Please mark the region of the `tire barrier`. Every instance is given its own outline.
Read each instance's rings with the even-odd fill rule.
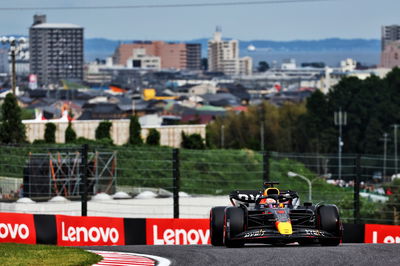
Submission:
[[[97,246],[120,245],[163,245],[210,244],[209,219],[175,219],[164,218],[156,219],[134,218],[92,217],[58,215],[22,214],[18,213],[0,213],[0,242],[9,242],[31,244],[50,244],[66,246]],[[343,243],[400,243],[400,226],[365,224],[367,225],[344,224],[344,230]]]

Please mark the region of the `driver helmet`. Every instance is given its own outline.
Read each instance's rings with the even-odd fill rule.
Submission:
[[[280,193],[279,189],[275,188],[268,188],[264,190],[263,195],[264,196],[266,196],[274,194],[279,195]],[[277,204],[277,200],[270,198],[265,198],[267,199],[263,199],[259,202],[262,204]]]

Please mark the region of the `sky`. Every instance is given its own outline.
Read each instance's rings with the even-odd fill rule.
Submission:
[[[267,0],[263,1],[251,0],[111,0],[1,0],[0,11],[0,35],[28,35],[34,14],[46,14],[48,23],[71,23],[85,27],[85,38],[104,38],[116,40],[171,40],[182,41],[211,37],[217,25],[221,26],[223,37],[233,38],[241,40],[273,40],[278,41],[301,40],[315,40],[335,37],[349,39],[355,38],[380,39],[382,25],[400,24],[400,0]],[[243,5],[201,6],[179,7],[164,7],[170,5],[217,3],[228,3],[255,3]],[[97,9],[79,9],[82,7],[108,7]],[[144,5],[155,5],[160,7],[137,8]],[[42,9],[57,7],[63,9]]]

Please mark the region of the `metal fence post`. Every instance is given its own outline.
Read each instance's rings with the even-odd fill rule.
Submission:
[[[262,152],[263,158],[263,183],[266,182],[270,181],[269,176],[269,163],[270,157],[268,151],[264,151]]]
[[[179,218],[179,199],[180,181],[180,172],[179,165],[180,167],[179,158],[179,149],[175,148],[174,150],[173,148],[173,212],[174,218]]]
[[[357,155],[356,160],[356,173],[354,183],[354,222],[355,224],[359,224],[360,222],[360,194],[359,196],[360,191],[360,187],[361,169],[361,159],[360,155]]]
[[[87,216],[87,204],[88,184],[88,157],[88,151],[89,147],[88,144],[83,144],[82,147],[82,168],[81,177],[82,177],[81,181],[83,184],[83,192],[81,195],[81,216]]]

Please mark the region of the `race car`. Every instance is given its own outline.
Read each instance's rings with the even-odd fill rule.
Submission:
[[[231,192],[229,196],[231,202],[233,206],[223,206],[213,207],[210,212],[210,231],[211,245],[216,246],[237,247],[243,247],[245,243],[262,243],[278,245],[282,245],[296,242],[301,245],[320,244],[326,246],[336,246],[340,244],[343,232],[343,227],[339,217],[339,212],[337,206],[329,204],[318,204],[314,205],[309,202],[300,205],[299,195],[294,191],[288,190],[281,191],[275,186],[280,184],[277,182],[266,182],[264,185],[264,191],[250,190],[239,190]]]

